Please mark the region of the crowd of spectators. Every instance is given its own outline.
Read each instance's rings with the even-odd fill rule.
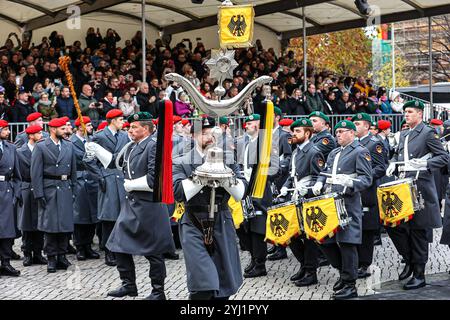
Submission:
[[[119,108],[127,115],[140,111],[147,111],[154,115],[158,112],[158,102],[167,95],[173,100],[176,114],[185,117],[195,116],[199,113],[190,102],[190,98],[177,83],[165,81],[164,75],[170,72],[177,72],[190,80],[207,99],[217,99],[214,89],[218,83],[209,77],[205,63],[210,53],[199,39],[194,47],[188,38],[171,47],[158,38],[154,44],[147,43],[146,74],[147,82],[142,82],[142,39],[140,31],[121,48],[116,44],[122,39],[115,30],[108,29],[103,37],[99,29],[90,28],[85,37],[86,46],[82,47],[81,40],[67,46],[62,34],[55,31],[48,37],[42,38],[40,43],[33,43],[28,40],[21,41],[15,33],[11,33],[0,51],[0,118],[13,122],[25,122],[28,114],[37,111],[41,112],[45,120],[65,116],[75,120],[77,114],[67,81],[58,64],[58,58],[62,55],[69,55],[72,61],[71,69],[75,82],[75,88],[82,113],[94,120],[103,120],[110,109]],[[263,75],[270,75],[274,79],[270,85],[272,100],[287,115],[304,115],[318,110],[328,114],[351,114],[362,112],[373,114],[388,114],[402,112],[402,102],[398,92],[389,92],[383,87],[375,89],[370,80],[363,77],[341,77],[330,72],[316,72],[312,66],[307,67],[307,87],[303,88],[303,75],[302,62],[297,60],[291,50],[278,58],[273,48],[265,49],[259,39],[253,48],[236,50],[235,58],[239,65],[234,71],[234,77],[223,82],[226,92],[224,99],[235,97],[252,80]],[[265,91],[259,88],[247,102],[240,114],[257,113]]]

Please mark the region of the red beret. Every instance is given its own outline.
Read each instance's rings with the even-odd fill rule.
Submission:
[[[152,121],[154,125],[158,125],[159,118],[155,119],[152,120]]]
[[[123,117],[123,112],[119,109],[113,109],[109,111],[106,115],[106,119],[113,119],[117,117]]]
[[[37,125],[33,125],[28,127],[27,127],[25,131],[28,134],[34,134],[42,131],[44,129],[41,126]]]
[[[182,119],[180,116],[179,116],[173,116],[173,124],[175,124],[183,120]]]
[[[282,119],[279,123],[280,126],[289,126],[295,121],[292,119],[284,118],[286,119]]]
[[[42,117],[42,114],[39,112],[36,112],[29,114],[26,119],[27,122],[29,122],[37,120],[37,119]]]
[[[188,119],[182,119],[182,125],[184,126],[190,123]]]
[[[391,122],[387,120],[379,120],[378,123],[378,129],[383,130],[385,130],[391,127]]]
[[[81,117],[83,118],[84,125],[85,124],[87,124],[91,122],[90,118],[86,116]],[[75,126],[79,127],[81,124],[80,120],[78,117],[75,122]]]
[[[105,121],[101,122],[98,126],[97,131],[101,131],[102,130],[107,126],[107,122]]]
[[[124,122],[123,125],[122,129],[123,127],[123,129],[129,127],[130,127],[130,123],[128,122]]]
[[[66,116],[62,117],[60,119],[65,122],[65,123],[70,122],[70,118]]]
[[[66,122],[64,118],[54,118],[56,119],[52,119],[48,124],[49,127],[60,127],[66,125]]]
[[[443,125],[443,121],[439,119],[432,119],[430,122],[430,124],[437,125]]]
[[[3,128],[8,127],[9,123],[8,125],[8,122],[2,119],[0,121],[0,128]]]

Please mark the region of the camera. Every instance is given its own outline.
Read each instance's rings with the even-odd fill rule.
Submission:
[[[100,102],[96,102],[93,104],[97,107],[98,107],[102,104]]]

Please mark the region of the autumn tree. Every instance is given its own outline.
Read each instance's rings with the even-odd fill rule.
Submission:
[[[409,76],[407,73],[407,61],[401,56],[397,55],[395,59],[395,77],[396,87],[406,87],[410,85]],[[383,64],[379,71],[374,74],[374,78],[376,82],[379,86],[383,86],[385,87],[392,88],[393,83],[392,78],[393,80],[392,73],[392,60],[390,59],[387,63]]]

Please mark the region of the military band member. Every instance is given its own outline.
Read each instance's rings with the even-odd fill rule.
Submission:
[[[440,244],[447,245],[450,247],[450,184],[447,184],[447,187],[445,195],[446,196],[445,201],[444,213],[443,222],[443,228],[441,237],[440,242]],[[447,164],[447,175],[450,171],[450,160]],[[450,269],[449,272],[450,274]]]
[[[108,293],[109,296],[117,297],[130,296],[137,296],[136,277],[134,263],[132,255],[145,256],[151,265],[149,275],[151,280],[152,292],[146,299],[153,300],[165,300],[164,285],[166,270],[163,254],[175,250],[168,218],[167,206],[161,203],[153,202],[153,188],[155,179],[156,137],[152,136],[153,130],[152,116],[146,112],[140,112],[129,116],[128,121],[130,125],[129,132],[134,143],[128,146],[123,155],[123,171],[125,178],[124,187],[127,194],[126,199],[123,203],[118,219],[106,245],[108,249],[116,255],[117,266],[122,282],[122,286],[115,290]]]
[[[332,178],[320,175],[312,190],[315,195],[319,195],[321,192],[325,183],[331,187],[331,192],[339,192],[344,194],[345,207],[351,220],[345,229],[340,230],[334,237],[325,241],[321,248],[333,267],[339,270],[340,277],[333,287],[335,299],[347,299],[357,296],[357,291],[355,286],[358,275],[358,254],[357,247],[361,244],[362,238],[362,213],[360,192],[368,188],[372,183],[372,172],[370,155],[368,150],[355,140],[355,135],[356,127],[351,121],[343,120],[338,123],[335,127],[335,131],[339,147],[335,149],[329,154],[326,173],[331,174]]]
[[[358,247],[358,255],[359,263],[358,278],[365,278],[371,275],[368,269],[372,263],[373,259],[374,241],[376,235],[380,229],[379,216],[377,197],[377,188],[380,184],[380,179],[385,175],[387,166],[382,142],[369,132],[369,128],[371,124],[371,117],[365,113],[359,113],[351,118],[356,128],[356,135],[361,145],[365,147],[370,152],[372,171],[372,184],[366,189],[361,192],[361,198],[363,215],[362,220],[362,243]]]
[[[86,152],[90,155],[94,155],[98,160],[98,167],[100,171],[97,212],[102,228],[101,246],[104,247],[114,227],[115,222],[119,216],[121,205],[125,200],[125,191],[123,186],[124,180],[123,172],[119,170],[115,167],[115,160],[118,154],[129,141],[128,134],[121,130],[124,122],[122,110],[112,109],[106,115],[107,126],[104,129],[93,136],[92,142],[88,142],[85,146]],[[105,247],[105,264],[109,266],[116,266],[115,255]]]
[[[18,217],[18,226],[22,233],[22,250],[24,254],[23,264],[25,267],[34,264],[45,265],[49,262],[42,256],[42,252],[44,244],[44,236],[43,232],[38,230],[38,203],[33,194],[33,190],[31,184],[31,177],[30,170],[32,154],[36,144],[42,139],[42,127],[38,125],[31,125],[25,129],[28,136],[28,143],[21,146],[17,151],[20,171],[22,179],[21,184],[21,190],[22,202],[19,206]]]
[[[70,266],[70,262],[66,258],[68,240],[70,235],[73,231],[73,187],[76,182],[76,159],[72,144],[64,139],[66,121],[57,118],[51,120],[48,124],[50,128],[50,137],[37,143],[32,153],[31,166],[31,184],[34,196],[38,203],[38,230],[44,232],[44,251],[47,255],[48,261],[47,271],[50,273],[56,272],[57,269],[66,269]]]
[[[288,189],[295,188],[295,192],[301,197],[309,198],[315,195],[307,188],[314,185],[321,171],[325,170],[325,160],[322,153],[310,140],[313,133],[312,122],[308,119],[302,119],[294,122],[291,126],[293,133],[292,144],[297,146],[292,155],[292,160],[289,167],[290,176],[281,189],[280,196],[287,196]],[[291,281],[294,281],[295,285],[300,287],[312,285],[318,283],[317,277],[318,259],[318,255],[319,249],[313,240],[298,237],[293,239],[289,245],[295,257],[301,264],[301,268],[296,274],[291,277]]]
[[[191,148],[191,142],[190,138],[185,136],[184,133],[183,119],[179,116],[174,116],[173,119],[173,148],[172,152],[173,158],[176,158],[181,156],[187,153]]]
[[[204,162],[209,148],[215,143],[211,131],[215,124],[214,118],[206,117],[195,121],[192,128],[195,147],[188,153],[182,157],[174,159],[173,174],[175,201],[184,202],[186,210],[179,223],[180,227],[180,237],[184,253],[187,275],[187,284],[191,300],[226,299],[237,292],[243,281],[238,249],[236,241],[236,233],[232,217],[228,207],[228,201],[231,194],[237,202],[244,196],[246,184],[240,173],[238,166],[234,164],[229,165],[235,174],[236,182],[227,187],[220,187],[216,189],[215,206],[215,214],[212,245],[206,247],[204,243],[205,239],[202,223],[209,216],[211,187],[202,186],[193,181],[192,177],[193,171]],[[202,129],[198,130],[200,124]]]
[[[336,142],[334,138],[329,131],[327,126],[330,122],[329,117],[322,112],[316,111],[311,113],[308,117],[311,121],[314,129],[314,134],[312,138],[311,137],[311,142],[314,143],[323,154],[326,160],[329,154],[333,149],[337,147]]]
[[[432,229],[441,227],[442,223],[436,188],[433,178],[432,171],[437,170],[447,165],[449,157],[439,141],[435,136],[434,130],[423,123],[423,117],[424,103],[417,101],[410,101],[404,104],[405,120],[410,129],[401,131],[398,148],[391,161],[402,161],[406,163],[398,168],[400,172],[404,172],[406,178],[415,178],[418,173],[417,186],[424,200],[424,209],[415,213],[413,219],[395,228],[387,228],[388,233],[400,255],[404,258],[406,265],[399,277],[400,281],[412,276],[403,287],[406,290],[415,289],[425,286],[425,268],[428,258],[428,244],[431,240]],[[391,163],[387,170],[387,176],[393,175],[397,164]]]
[[[43,128],[44,123],[43,121],[42,114],[38,112],[34,112],[34,113],[29,114],[26,119],[28,123],[29,126],[32,126],[37,125]],[[23,145],[28,143],[28,136],[24,129],[24,131],[20,133],[16,136],[14,144],[15,144],[17,148],[19,148]],[[45,132],[42,132],[43,138],[48,138],[49,136],[48,132],[43,131]]]
[[[388,120],[379,120],[377,126],[377,136],[383,144],[384,150],[384,157],[387,165],[392,156],[394,151],[390,144],[389,138],[391,135],[391,122]]]
[[[95,234],[96,225],[98,222],[97,211],[98,183],[96,178],[91,172],[97,169],[94,162],[87,162],[83,161],[85,154],[85,145],[93,134],[93,127],[89,117],[83,116],[83,121],[86,128],[86,135],[84,132],[79,118],[75,122],[75,133],[70,137],[76,157],[77,163],[77,182],[74,188],[75,201],[74,202],[74,224],[73,241],[76,248],[76,256],[78,261],[82,261],[88,259],[99,259],[100,255],[92,249],[91,245]],[[87,170],[87,166],[91,166],[91,170]]]
[[[0,269],[0,275],[11,276],[19,276],[21,272],[11,267],[10,262],[12,255],[12,248],[16,234],[16,230],[14,206],[16,202],[21,202],[20,182],[21,178],[16,147],[7,141],[10,135],[9,124],[4,120],[0,120],[0,206],[0,258],[1,262]]]

